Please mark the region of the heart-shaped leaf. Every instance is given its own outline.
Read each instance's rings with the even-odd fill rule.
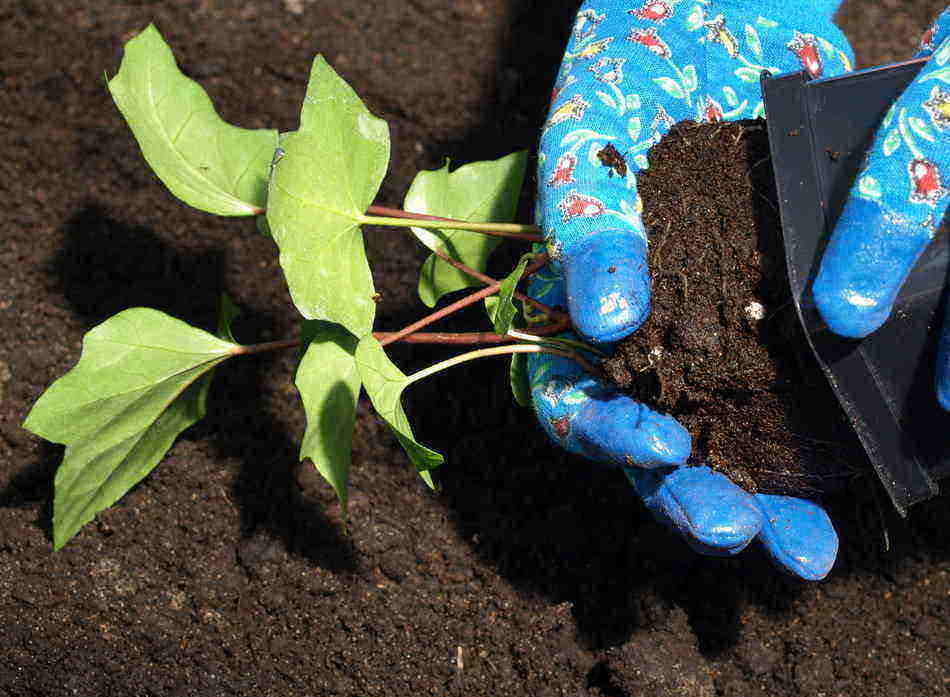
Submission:
[[[527,153],[520,151],[496,160],[470,163],[450,172],[448,162],[440,170],[419,172],[414,180],[404,201],[405,209],[412,212],[475,222],[510,222],[515,215],[526,168]],[[413,227],[413,231],[419,240],[431,250],[440,250],[473,269],[484,272],[490,255],[500,242],[500,238],[475,232],[449,229],[428,229]],[[420,273],[419,296],[431,308],[445,293],[481,284],[474,279],[432,254],[424,263]]]
[[[304,317],[339,323],[359,338],[371,331],[375,314],[374,289],[360,230],[366,208],[372,203],[388,166],[390,145],[387,122],[373,116],[348,84],[319,55],[313,62],[299,130],[281,136],[280,146],[273,163],[268,196],[267,224],[280,250],[280,261],[295,305]]]
[[[23,426],[44,439],[67,445],[63,461],[56,474],[53,524],[54,548],[59,549],[88,521],[116,501],[153,469],[179,434],[203,416],[211,369],[235,353],[237,346],[155,310],[135,307],[112,317],[85,334],[80,362],[48,388],[31,410]]]
[[[201,86],[180,72],[170,49],[154,25],[150,25],[127,43],[119,72],[108,84],[113,99],[132,130],[146,160],[159,178],[175,196],[193,207],[222,216],[243,216],[260,214],[265,206],[269,167],[277,142],[277,131],[270,129],[248,130],[228,124],[217,115],[210,99]]]

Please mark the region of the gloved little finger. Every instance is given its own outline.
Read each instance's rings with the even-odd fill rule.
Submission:
[[[757,494],[753,498],[762,511],[763,524],[758,537],[764,549],[778,567],[805,580],[819,580],[825,577],[834,565],[838,549],[838,538],[830,519],[822,507],[809,500],[785,496]]]
[[[703,466],[656,470],[647,470],[631,467],[624,468],[625,473],[644,503],[658,521],[677,530],[696,552],[713,556],[732,556],[744,549],[759,533],[764,523],[762,510],[751,495],[737,486],[724,475]]]

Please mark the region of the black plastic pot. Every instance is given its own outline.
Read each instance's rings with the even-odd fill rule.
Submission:
[[[918,262],[902,290],[889,323],[870,336],[857,342],[830,333],[816,310],[810,287],[827,241],[878,126],[889,108],[927,61],[915,60],[813,81],[804,72],[774,77],[765,73],[762,78],[773,169],[775,174],[792,295],[809,343],[898,511],[905,514],[907,507],[938,494],[937,480],[950,474],[950,414],[939,408],[934,391],[934,363],[938,333],[941,326],[949,257],[946,219],[933,243]]]

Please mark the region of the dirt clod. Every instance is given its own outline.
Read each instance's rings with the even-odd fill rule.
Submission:
[[[834,487],[866,465],[864,455],[808,349],[790,297],[765,125],[762,120],[737,123],[679,124],[650,153],[650,168],[638,178],[644,205],[644,218],[650,237],[650,266],[653,279],[653,310],[643,328],[621,343],[604,367],[611,378],[638,398],[679,419],[694,436],[694,462],[720,470],[749,492],[812,494]]]

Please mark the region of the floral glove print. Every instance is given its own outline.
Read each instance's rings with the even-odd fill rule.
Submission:
[[[816,305],[830,328],[840,335],[856,338],[867,336],[887,321],[899,291],[918,258],[932,240],[945,215],[950,197],[950,58],[950,10],[946,10],[924,35],[918,57],[930,57],[929,61],[885,116],[857,181],[823,257],[813,288]],[[938,353],[935,379],[937,398],[944,409],[950,409],[950,324],[945,317]]]
[[[546,236],[548,251],[563,262],[569,309],[578,332],[593,342],[612,342],[624,337],[640,326],[650,311],[650,288],[646,260],[646,236],[641,219],[642,204],[637,191],[636,173],[647,167],[646,153],[676,123],[683,120],[710,121],[764,117],[758,77],[764,69],[776,74],[805,69],[816,78],[832,76],[851,70],[852,54],[845,38],[831,20],[838,1],[755,2],[750,0],[652,0],[640,4],[613,0],[589,1],[580,9],[554,89],[552,104],[540,143],[538,220]]]

